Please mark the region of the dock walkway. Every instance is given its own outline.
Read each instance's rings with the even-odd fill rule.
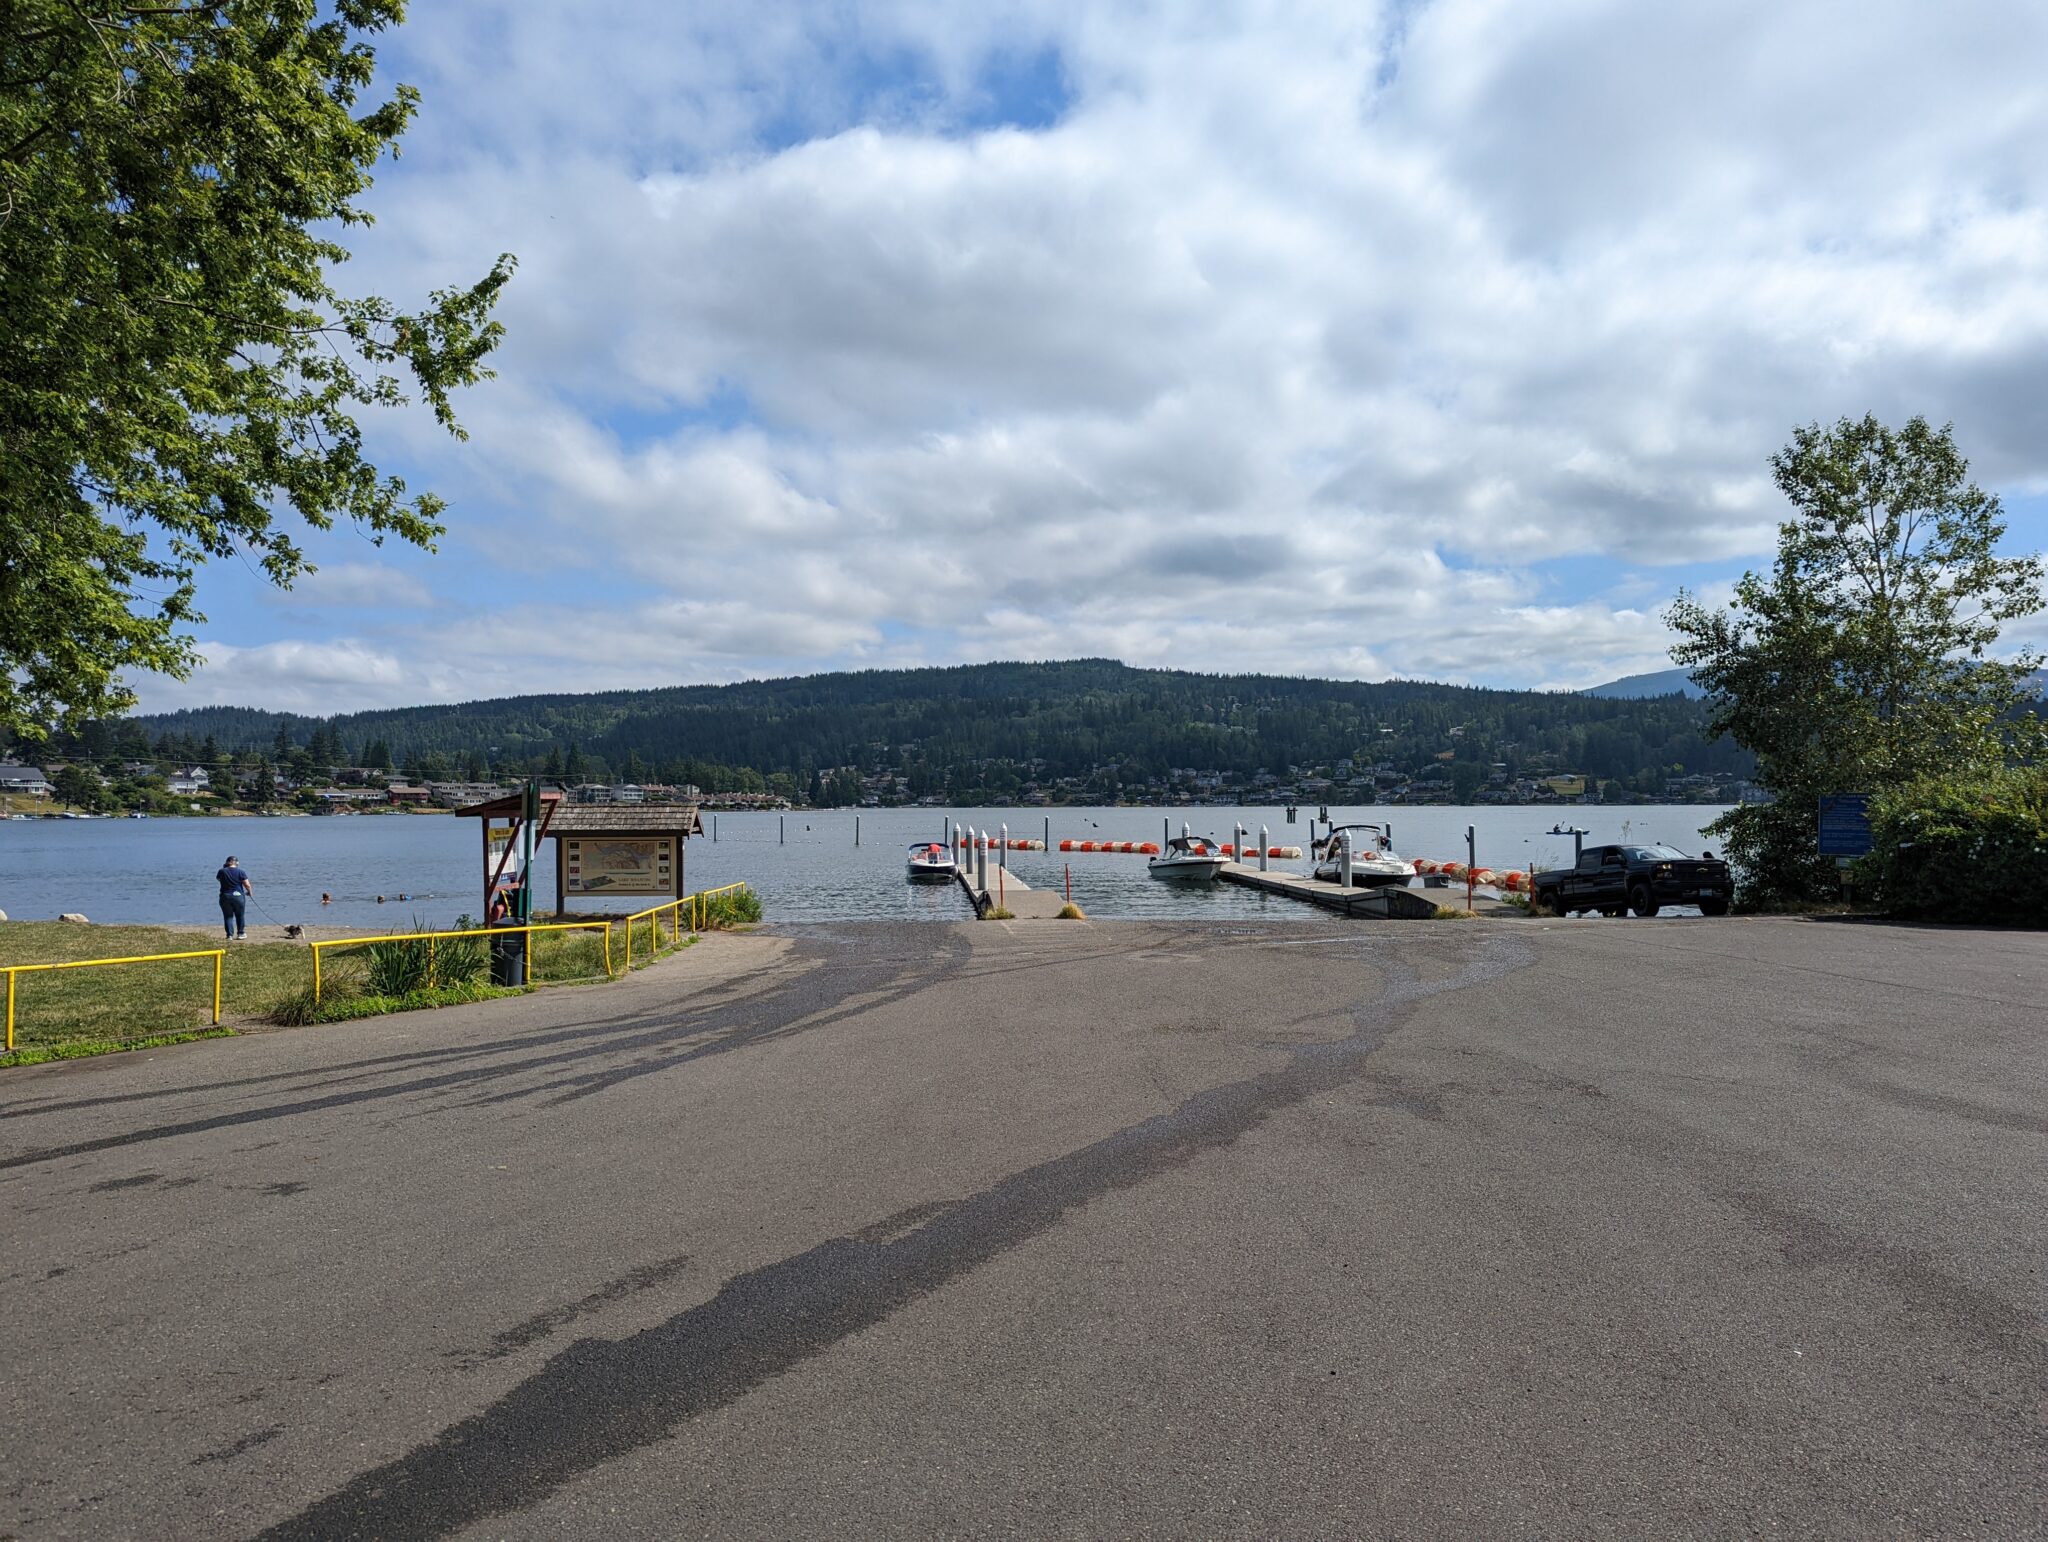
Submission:
[[[988,864],[988,890],[977,890],[974,881],[973,862],[962,862],[956,870],[956,879],[975,907],[978,916],[999,903],[1010,911],[1014,920],[1055,919],[1064,902],[1060,892],[1032,890],[1013,870],[1003,871],[994,860]]]
[[[1348,887],[1292,872],[1273,870],[1262,871],[1250,864],[1228,863],[1219,871],[1219,880],[1306,902],[1350,917],[1429,919],[1440,905],[1463,910],[1466,892],[1461,884],[1443,888],[1387,887]],[[1514,913],[1513,908],[1500,901],[1491,890],[1482,888],[1475,896],[1471,909],[1481,915]]]

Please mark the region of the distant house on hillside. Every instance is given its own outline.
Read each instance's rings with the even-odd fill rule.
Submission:
[[[52,795],[53,787],[39,768],[11,763],[0,764],[0,793],[48,799]]]
[[[207,791],[210,783],[209,773],[203,768],[193,767],[173,774],[167,781],[167,790],[174,795],[190,796]]]
[[[394,806],[427,806],[431,797],[431,790],[425,786],[415,786],[403,784],[392,784],[385,790],[389,803]]]

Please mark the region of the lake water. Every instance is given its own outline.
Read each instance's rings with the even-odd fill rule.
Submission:
[[[477,824],[450,816],[399,816],[0,821],[0,908],[14,919],[50,919],[72,910],[99,922],[220,923],[213,874],[231,851],[250,872],[256,889],[249,921],[359,926],[447,925],[460,913],[481,913],[482,859]],[[993,830],[1006,821],[1013,837],[1042,837],[1049,816],[1052,839],[1159,840],[1163,822],[1228,841],[1235,823],[1270,829],[1272,844],[1307,846],[1309,807],[1291,827],[1280,808],[1068,808],[1052,810],[863,810],[857,848],[852,811],[733,814],[705,815],[707,836],[687,842],[685,880],[692,891],[745,879],[760,894],[769,920],[966,919],[970,910],[955,886],[909,885],[903,874],[905,847],[913,840],[936,838],[953,821]],[[1572,838],[1546,834],[1555,822],[1586,826],[1588,843],[1659,840],[1692,852],[1706,844],[1701,828],[1722,811],[1712,806],[1401,808],[1377,810],[1330,806],[1335,819],[1391,822],[1396,849],[1406,856],[1463,861],[1466,826],[1475,826],[1479,862],[1502,870],[1570,862]],[[1150,880],[1143,857],[1059,852],[1011,852],[1011,870],[1034,888],[1056,888],[1070,865],[1075,898],[1093,918],[1194,917],[1308,920],[1315,908],[1226,884],[1197,890]],[[537,892],[546,906],[553,896],[552,841],[538,859]],[[1274,862],[1278,868],[1306,871],[1307,862]]]

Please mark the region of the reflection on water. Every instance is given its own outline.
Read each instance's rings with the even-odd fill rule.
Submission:
[[[0,822],[0,908],[16,919],[48,919],[75,910],[99,921],[218,923],[213,873],[232,852],[251,873],[257,890],[250,921],[403,926],[416,916],[435,926],[481,910],[482,854],[476,823],[445,816]],[[1236,823],[1267,827],[1273,844],[1307,845],[1307,813],[1290,827],[1280,809],[864,810],[859,815],[861,845],[854,846],[855,814],[845,811],[706,815],[707,838],[688,842],[684,875],[691,890],[745,879],[761,894],[768,919],[799,922],[855,919],[964,920],[970,912],[957,887],[909,883],[903,870],[909,842],[937,838],[953,821],[991,829],[1007,822],[1013,837],[1042,838],[1050,814],[1052,839],[1158,840],[1164,824],[1229,841]],[[1545,834],[1560,817],[1590,828],[1587,841],[1661,841],[1696,852],[1704,842],[1699,829],[1721,810],[1706,806],[1599,808],[1333,808],[1333,817],[1391,822],[1395,846],[1407,856],[1463,860],[1466,826],[1476,827],[1479,862],[1501,869],[1570,862],[1572,839]],[[1307,920],[1313,908],[1229,885],[1197,889],[1150,880],[1142,856],[1050,852],[1011,852],[1011,870],[1034,888],[1058,888],[1071,869],[1074,899],[1094,918],[1172,917]],[[552,843],[546,843],[536,879],[545,904],[553,894]],[[1307,862],[1274,862],[1276,867],[1305,871]]]

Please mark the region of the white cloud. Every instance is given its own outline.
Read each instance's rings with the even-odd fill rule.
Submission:
[[[602,636],[574,614],[506,636],[418,619],[379,623],[401,675],[338,686],[405,699],[540,683],[594,687],[864,663],[1109,652],[1145,664],[1581,684],[1662,663],[1658,602],[1639,593],[1663,565],[1757,560],[1779,517],[1764,463],[1795,423],[1866,411],[1954,420],[1979,473],[1998,486],[2048,486],[2048,169],[2047,10],[1994,0],[1657,7],[1614,0],[1158,8],[1048,4],[608,8],[601,23],[566,8],[474,3],[417,11],[405,34],[428,104],[407,159],[385,171],[359,278],[404,294],[473,274],[500,248],[520,253],[499,380],[463,403],[474,444],[416,453],[527,530],[553,530],[561,562],[633,573],[655,594]],[[988,60],[1054,47],[1074,98],[1051,127],[970,129]],[[1629,589],[1559,595],[1531,567],[1559,555],[1610,561]],[[875,63],[922,59],[921,79]]]

